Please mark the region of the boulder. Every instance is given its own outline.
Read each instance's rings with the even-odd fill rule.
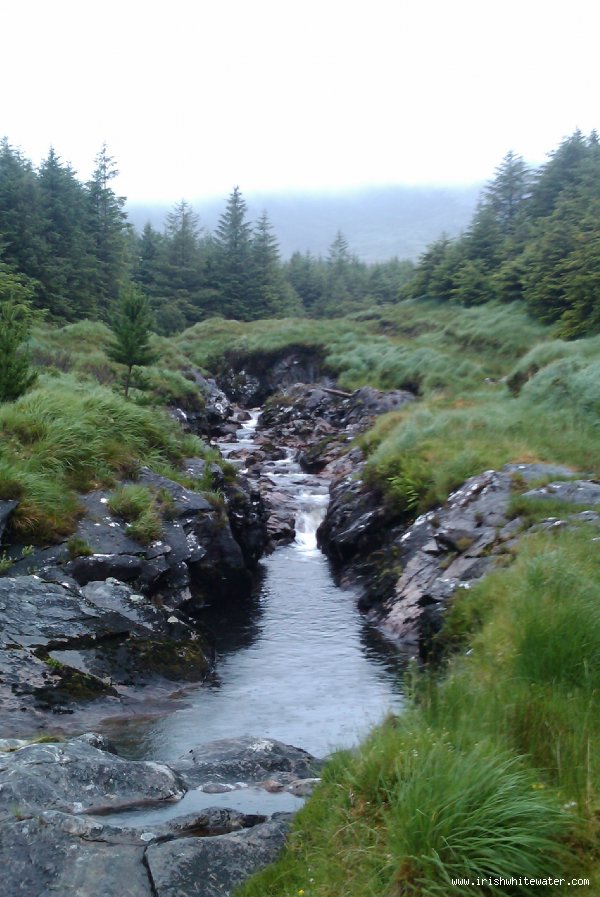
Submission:
[[[174,682],[200,680],[209,673],[213,659],[212,650],[190,622],[171,608],[154,606],[143,596],[115,579],[89,584],[82,589],[70,583],[43,580],[38,576],[0,577],[0,720],[5,734],[35,730],[48,715],[65,714],[85,718],[89,703],[100,702],[120,705],[123,700],[131,700],[131,689],[175,687]]]
[[[522,521],[509,519],[509,503],[515,488],[551,477],[573,477],[573,471],[562,466],[538,464],[509,464],[499,471],[488,471],[471,478],[451,495],[444,505],[420,517],[408,526],[360,476],[360,462],[353,470],[334,481],[331,487],[331,499],[326,516],[318,532],[319,543],[332,561],[342,582],[358,584],[362,590],[359,605],[406,653],[426,659],[435,651],[435,638],[443,623],[444,611],[457,588],[465,588],[485,574],[508,548],[523,528]],[[600,504],[600,486],[592,482],[573,479],[531,489],[524,493],[526,497],[562,500],[579,506]],[[549,521],[548,525],[562,525],[562,521]]]
[[[102,736],[89,733],[65,743],[18,745],[12,753],[0,754],[0,861],[4,867],[3,896],[60,894],[66,897],[95,897],[100,892],[111,897],[208,897],[228,895],[250,875],[275,859],[284,843],[292,814],[276,812],[270,819],[260,814],[247,814],[224,807],[210,807],[194,813],[184,811],[186,784],[178,770],[161,763],[125,760],[112,752]],[[193,765],[203,768],[257,776],[269,768],[298,768],[312,757],[297,749],[267,740],[248,738],[206,745],[193,751]],[[316,779],[299,778],[290,783],[299,793],[308,793]],[[165,815],[162,811],[170,807],[176,812]],[[222,764],[219,768],[219,753],[223,751]]]
[[[184,839],[151,844],[147,850],[146,859],[155,894],[159,897],[229,897],[235,888],[260,869],[276,860],[284,845],[291,818],[287,813],[267,822],[239,831],[205,839]]]
[[[209,501],[205,496],[145,467],[139,471],[135,483],[147,487],[155,493],[169,496],[169,503],[163,507],[160,538],[145,546],[132,538],[126,523],[109,510],[110,491],[97,490],[80,497],[84,513],[72,538],[58,545],[35,550],[14,563],[10,569],[13,574],[42,573],[46,577],[75,581],[79,585],[110,579],[120,580],[146,595],[154,596],[175,606],[184,606],[190,610],[222,597],[247,595],[252,586],[253,576],[268,541],[266,522],[268,514],[259,491],[245,479],[227,483],[219,465],[209,465],[211,477],[223,492],[223,499]],[[204,477],[207,465],[202,459],[188,459],[186,466],[191,476]],[[20,549],[15,546],[15,557],[20,555]]]
[[[0,542],[1,542],[8,520],[15,509],[18,505],[18,501],[10,500],[0,500]]]

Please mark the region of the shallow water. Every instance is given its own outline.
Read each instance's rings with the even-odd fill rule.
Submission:
[[[211,633],[219,656],[216,675],[211,682],[187,688],[181,701],[181,694],[173,712],[159,719],[130,721],[111,728],[109,734],[125,756],[172,761],[196,745],[221,738],[249,734],[280,739],[322,756],[337,748],[352,746],[389,712],[397,712],[402,707],[402,667],[395,649],[357,612],[354,593],[335,586],[326,560],[316,546],[316,528],[326,509],[327,484],[315,476],[305,474],[290,460],[271,464],[269,475],[277,488],[293,491],[297,498],[296,542],[274,552],[262,562],[262,585],[253,599],[236,607],[208,609],[202,620]],[[250,445],[256,416],[242,430],[240,443]]]

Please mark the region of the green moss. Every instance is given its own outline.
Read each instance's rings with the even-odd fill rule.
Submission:
[[[193,641],[178,641],[174,639],[161,638],[135,641],[128,642],[128,651],[142,670],[146,672],[153,672],[170,680],[194,682],[204,680],[210,669],[209,652],[205,643],[200,639]]]

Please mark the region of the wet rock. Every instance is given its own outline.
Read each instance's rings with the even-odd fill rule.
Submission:
[[[114,580],[90,584],[82,589],[57,582],[46,582],[38,576],[0,578],[0,697],[1,717],[4,728],[19,732],[20,726],[30,728],[46,714],[72,714],[95,700],[120,700],[122,686],[139,688],[150,683],[197,680],[206,677],[212,662],[212,653],[206,643],[184,617],[175,614],[172,609],[155,607],[143,596]]]
[[[4,531],[10,516],[18,505],[18,502],[13,500],[0,500],[0,542],[1,542]]]
[[[321,762],[303,750],[272,739],[245,736],[238,738],[219,740],[192,750],[172,765],[178,772],[189,787],[197,787],[209,782],[232,782],[259,783],[271,778],[286,782],[300,778],[313,777]]]
[[[125,760],[108,751],[104,737],[88,733],[67,743],[32,744],[0,756],[0,862],[4,865],[3,893],[10,897],[56,893],[70,897],[93,897],[99,890],[110,897],[133,897],[227,895],[246,878],[276,858],[284,842],[292,814],[275,814],[271,819],[218,806],[152,822],[148,812],[178,803],[187,788],[178,771],[161,763]],[[224,750],[222,769],[232,770],[237,753],[240,769],[257,773],[259,767],[247,757],[254,753],[259,764],[286,767],[285,755],[291,765],[302,763],[308,754],[268,740],[246,738],[207,745],[193,752],[197,765],[202,754],[207,764],[218,765],[219,751]],[[305,790],[306,781],[293,777],[290,787]]]
[[[188,607],[199,606],[213,601],[246,596],[250,590],[252,582],[251,572],[246,565],[241,547],[234,537],[226,515],[223,511],[214,510],[210,515],[205,515],[195,521],[188,536],[188,545],[193,553],[186,561],[189,572],[192,601]]]
[[[180,424],[184,430],[202,436],[215,436],[222,435],[223,427],[233,415],[233,409],[229,400],[213,379],[206,378],[196,370],[188,371],[188,378],[198,386],[201,401],[191,408],[172,408],[170,413]]]
[[[162,764],[152,762],[124,760],[114,754],[99,749],[81,740],[64,743],[33,744],[11,753],[0,755],[0,819],[9,819],[43,810],[56,809],[67,813],[86,814],[137,806],[157,804],[180,799],[186,790],[178,774],[172,769]]]
[[[220,484],[224,498],[210,501],[203,495],[146,468],[140,470],[136,483],[170,499],[162,505],[162,536],[148,545],[142,545],[131,537],[126,523],[109,510],[110,491],[97,490],[81,497],[84,512],[73,538],[57,546],[36,550],[10,567],[10,573],[40,573],[57,581],[74,582],[81,586],[102,580],[115,579],[129,584],[142,593],[191,610],[214,600],[247,595],[252,585],[253,574],[268,542],[266,523],[268,514],[259,491],[245,479],[227,483],[218,465],[210,465],[211,478]],[[191,476],[206,474],[206,463],[200,459],[188,459],[187,466]]]
[[[240,353],[225,353],[223,367],[218,379],[219,383],[234,402],[246,407],[257,407],[263,404],[268,397],[279,390],[284,389],[298,383],[315,383],[325,378],[326,383],[333,383],[327,377],[328,372],[323,360],[322,350],[317,347],[299,347],[291,352],[288,348],[258,354]]]
[[[293,781],[287,785],[286,790],[294,795],[298,797],[307,797],[311,795],[316,787],[321,781],[321,779],[317,777],[306,778]]]
[[[511,464],[499,471],[487,471],[470,479],[449,497],[445,505],[420,517],[408,526],[386,506],[377,492],[360,479],[360,461],[358,466],[332,483],[330,506],[318,533],[319,543],[334,563],[342,582],[358,584],[362,590],[359,603],[388,635],[396,639],[407,653],[425,658],[431,656],[436,636],[442,626],[444,611],[457,588],[466,587],[484,575],[523,529],[522,521],[509,519],[509,503],[515,488],[551,477],[574,475],[567,467],[539,464]],[[573,479],[567,482],[555,482],[524,493],[530,497],[562,500],[578,505],[600,505],[600,485]]]
[[[141,555],[95,554],[90,556],[81,556],[65,565],[65,571],[81,585],[85,585],[89,582],[109,578],[114,578],[126,583],[131,583],[139,581],[143,568],[143,561]]]
[[[42,814],[33,818],[19,819],[0,823],[0,862],[4,871],[2,889],[4,897],[43,897],[56,893],[64,897],[90,897],[99,893],[106,897],[151,897],[152,893],[148,874],[144,864],[145,845],[103,843],[72,834],[55,824],[50,814]]]
[[[275,860],[283,847],[291,818],[285,813],[278,818],[241,831],[210,838],[198,839],[183,839],[150,845],[147,851],[146,858],[153,886],[158,897],[225,897],[254,873]]]
[[[227,484],[224,489],[228,518],[232,533],[241,549],[245,564],[251,570],[255,570],[258,562],[264,553],[268,541],[267,522],[269,515],[262,498],[260,491],[247,480],[239,480],[234,483]]]

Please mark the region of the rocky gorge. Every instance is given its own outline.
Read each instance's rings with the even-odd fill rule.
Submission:
[[[471,478],[440,507],[409,522],[363,477],[365,457],[354,441],[381,414],[399,409],[416,398],[407,391],[340,390],[311,357],[278,357],[250,372],[233,369],[222,378],[237,406],[214,384],[197,377],[209,400],[200,417],[173,410],[184,427],[219,440],[231,466],[213,465],[211,495],[145,469],[139,470],[137,481],[165,497],[160,537],[144,547],[130,537],[125,523],[108,509],[109,493],[99,490],[81,497],[85,511],[73,539],[23,555],[22,546],[12,546],[14,562],[0,581],[0,721],[1,725],[0,796],[3,859],[11,871],[7,894],[92,894],[100,877],[103,893],[188,897],[230,893],[235,884],[278,855],[294,805],[266,797],[307,794],[318,776],[319,762],[305,752],[261,735],[198,745],[169,763],[121,758],[103,735],[72,735],[98,726],[104,719],[157,713],[183,683],[210,681],[220,662],[203,622],[206,605],[243,607],[254,590],[261,557],[295,539],[298,527],[298,498],[273,472],[293,455],[305,473],[331,484],[329,505],[316,535],[338,579],[368,618],[408,656],[428,659],[435,650],[435,640],[450,597],[504,561],[529,524],[509,511],[516,482],[523,493],[558,498],[594,524],[600,520],[591,508],[600,502],[600,486],[576,479],[569,468],[537,464],[512,465]],[[23,737],[50,730],[68,739],[62,743],[24,744]],[[184,465],[191,482],[201,482],[207,470],[204,460],[189,458]],[[259,791],[263,813],[236,808],[235,799]],[[140,816],[143,811],[178,806],[176,817]],[[249,441],[238,436],[247,419],[258,425]],[[4,502],[1,516],[8,522],[15,502]],[[568,525],[568,519],[552,518],[541,525]],[[260,417],[247,411],[265,401]],[[201,804],[188,798],[200,793]]]

